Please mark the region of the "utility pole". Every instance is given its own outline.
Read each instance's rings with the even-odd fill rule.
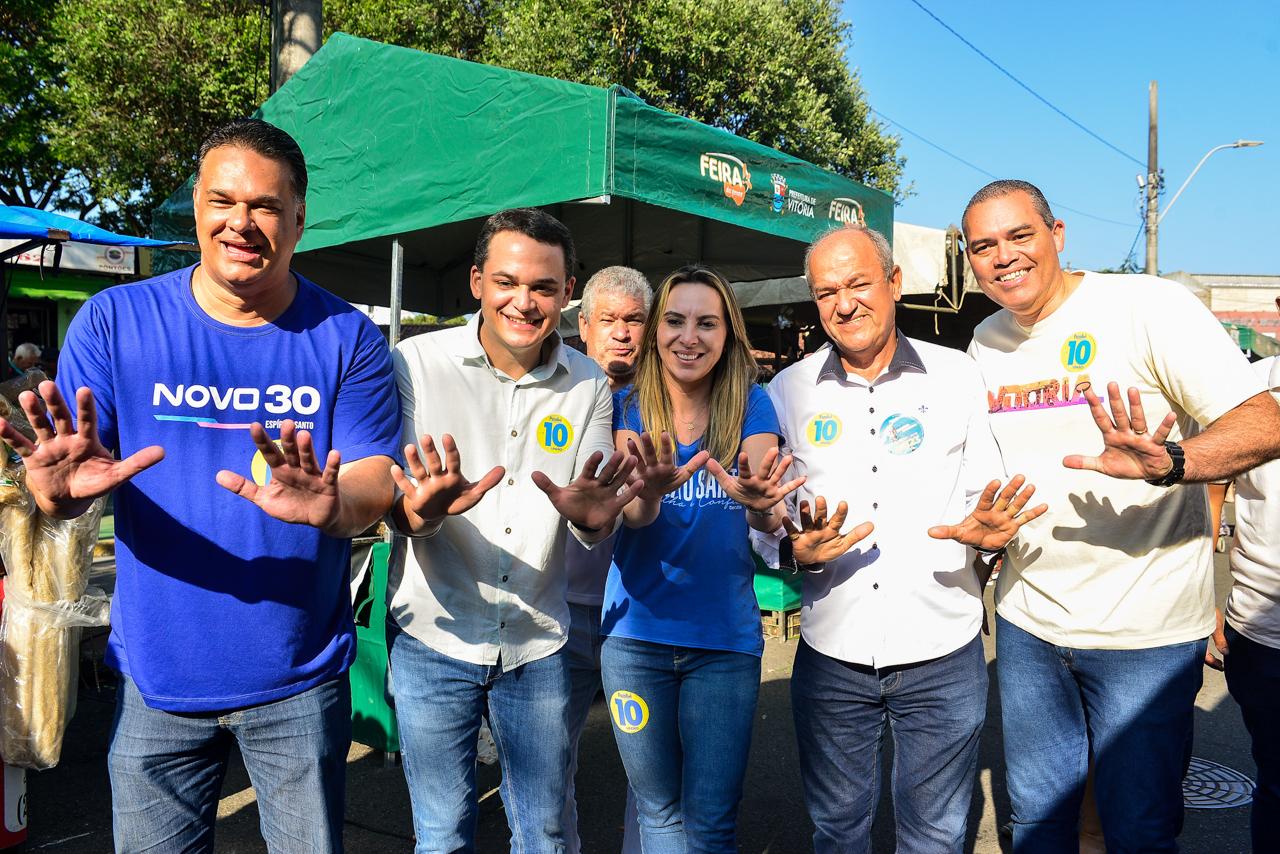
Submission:
[[[270,92],[274,93],[320,49],[322,37],[322,0],[271,0],[271,39]]]
[[[1150,275],[1158,275],[1157,253],[1158,249],[1158,224],[1160,177],[1157,160],[1157,81],[1151,81],[1149,88],[1149,119],[1148,170],[1146,178],[1146,249],[1145,272]]]

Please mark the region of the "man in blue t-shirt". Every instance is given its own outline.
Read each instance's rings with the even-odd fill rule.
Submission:
[[[350,745],[350,694],[345,674],[356,653],[347,580],[350,539],[386,513],[393,495],[390,466],[398,454],[399,406],[387,347],[369,319],[288,268],[304,224],[306,172],[302,151],[288,134],[260,120],[239,120],[217,130],[202,144],[193,200],[201,263],[191,268],[99,293],[79,312],[68,332],[58,379],[22,396],[21,404],[36,432],[35,444],[1,421],[0,434],[25,461],[28,486],[43,512],[62,518],[78,516],[102,495],[115,491],[117,577],[107,661],[122,674],[109,754],[116,850],[211,851],[218,798],[232,741],[238,742],[258,797],[263,834],[270,850],[341,851],[346,756]]]

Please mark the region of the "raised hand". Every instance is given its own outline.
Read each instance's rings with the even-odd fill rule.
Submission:
[[[640,493],[643,499],[657,500],[682,486],[710,459],[710,453],[704,450],[697,453],[683,466],[676,464],[676,444],[667,432],[662,431],[655,446],[653,436],[647,432],[641,434],[639,444],[634,440],[628,439],[628,447],[635,462],[634,475],[643,481],[644,487]]]
[[[738,458],[738,476],[730,475],[715,459],[707,459],[706,468],[717,480],[726,494],[747,508],[758,513],[766,513],[787,495],[802,485],[808,479],[802,476],[783,483],[782,478],[794,460],[791,455],[781,456],[778,447],[771,447],[761,460],[761,471],[753,474],[746,451],[742,451]]]
[[[1034,493],[1035,487],[1028,484],[1024,490],[1025,477],[1019,474],[1014,476],[1002,490],[998,479],[991,481],[984,490],[974,511],[957,524],[935,526],[928,529],[929,536],[938,539],[951,539],[966,545],[985,550],[997,550],[1005,547],[1021,526],[1043,514],[1048,508],[1048,504],[1041,504],[1029,510],[1023,509]]]
[[[821,564],[837,559],[874,530],[873,524],[869,521],[861,523],[845,534],[839,533],[847,518],[848,509],[847,502],[840,501],[835,512],[828,519],[826,498],[817,495],[811,514],[809,503],[801,500],[799,507],[800,525],[788,517],[783,518],[783,525],[791,542],[794,557],[798,564],[812,565]]]
[[[1121,398],[1118,383],[1108,383],[1109,414],[1091,388],[1084,391],[1091,413],[1104,439],[1104,451],[1099,456],[1069,455],[1063,458],[1063,464],[1066,468],[1092,470],[1121,479],[1160,479],[1172,469],[1173,463],[1163,444],[1176,421],[1176,416],[1170,412],[1149,436],[1140,393],[1135,387],[1128,390],[1128,412]]]
[[[220,470],[216,476],[217,484],[255,504],[270,516],[285,522],[309,525],[323,530],[329,528],[338,520],[340,509],[338,478],[341,456],[337,450],[330,450],[323,469],[319,466],[310,432],[297,430],[293,420],[282,421],[279,443],[273,442],[259,422],[250,425],[250,435],[270,469],[270,481],[263,487],[239,474],[228,470]]]
[[[91,390],[82,387],[76,392],[77,418],[73,428],[70,410],[54,382],[46,381],[39,385],[39,395],[27,390],[19,396],[19,403],[34,432],[34,442],[21,433],[9,420],[0,418],[0,435],[22,459],[26,469],[26,483],[43,512],[58,519],[78,516],[95,500],[164,458],[161,446],[149,446],[119,461],[101,442],[98,434],[96,407]]]
[[[506,470],[497,465],[476,482],[468,481],[461,472],[460,454],[451,434],[443,434],[442,441],[444,456],[443,463],[432,436],[425,434],[420,438],[421,456],[417,446],[407,445],[404,451],[410,474],[417,483],[411,482],[399,465],[391,465],[391,475],[396,485],[404,494],[404,504],[423,522],[432,522],[448,515],[459,515],[474,507],[490,489],[497,485]]]
[[[643,480],[631,476],[637,460],[619,451],[615,452],[604,467],[598,470],[604,454],[598,451],[588,457],[580,475],[565,487],[559,487],[546,475],[540,471],[532,472],[532,480],[544,492],[561,515],[583,530],[594,531],[612,527],[618,514],[645,486]]]

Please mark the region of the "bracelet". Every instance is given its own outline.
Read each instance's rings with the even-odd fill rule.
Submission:
[[[748,514],[762,519],[767,519],[773,517],[773,509],[772,507],[764,511],[759,511],[746,505],[746,510]]]
[[[994,549],[989,549],[977,546],[973,546],[974,550],[985,557],[993,557],[1002,554],[1006,551],[1006,547],[1002,547]]]

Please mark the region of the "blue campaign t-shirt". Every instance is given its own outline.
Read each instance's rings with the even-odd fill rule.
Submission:
[[[639,529],[621,528],[606,586],[601,633],[660,644],[762,655],[763,645],[759,611],[753,588],[754,569],[744,508],[724,492],[715,478],[703,469],[677,490],[664,497],[658,517],[651,525]],[[780,434],[780,426],[770,399],[760,386],[751,387],[741,435]],[[644,431],[637,401],[628,388],[615,393],[615,430]],[[702,446],[678,444],[678,462],[685,464]]]
[[[72,321],[60,359],[57,383],[68,401],[82,385],[95,393],[101,442],[124,457],[148,445],[162,445],[166,458],[115,490],[116,573],[107,661],[134,680],[149,706],[173,712],[220,711],[283,699],[342,675],[356,655],[349,589],[349,540],[331,538],[310,526],[280,522],[215,482],[216,472],[225,468],[265,484],[271,475],[247,428],[257,420],[274,439],[284,418],[311,432],[321,465],[331,447],[340,450],[344,464],[373,455],[399,456],[400,411],[388,347],[367,316],[298,275],[298,293],[288,309],[271,324],[245,328],[220,323],[198,307],[191,289],[192,267],[152,279],[108,289],[91,298]]]

